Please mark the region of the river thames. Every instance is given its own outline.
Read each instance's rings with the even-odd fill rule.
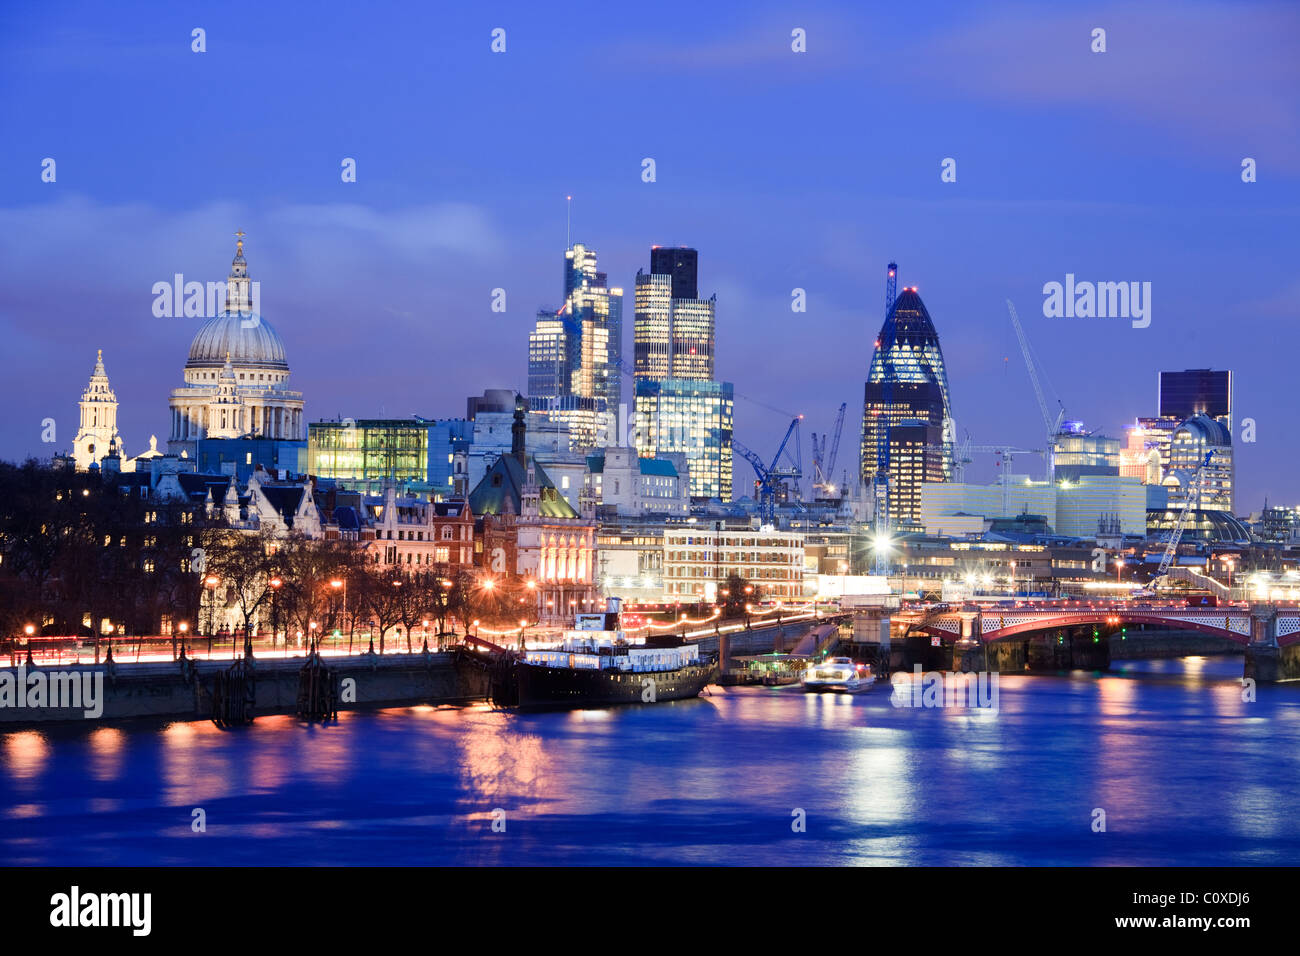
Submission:
[[[1241,659],[1237,657],[1117,663],[1107,675],[1001,676],[997,712],[893,707],[887,685],[854,696],[806,695],[797,688],[716,688],[700,700],[603,710],[521,714],[475,706],[346,712],[332,725],[308,726],[288,717],[259,718],[251,727],[224,731],[207,722],[136,723],[0,733],[0,853],[9,865],[521,864],[1204,865],[1296,864],[1300,855],[1300,685],[1260,686],[1255,702],[1242,701]],[[1105,832],[1095,832],[1098,810],[1105,812]]]

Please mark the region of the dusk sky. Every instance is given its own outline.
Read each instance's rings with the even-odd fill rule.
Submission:
[[[153,317],[151,286],[178,273],[202,281],[225,279],[240,229],[265,316],[282,337],[309,419],[465,415],[465,397],[491,387],[526,388],[527,338],[538,307],[561,304],[566,194],[572,194],[572,238],[595,247],[601,270],[626,291],[624,357],[632,361],[632,281],[655,243],[698,248],[701,296],[717,292],[717,374],[736,385],[735,438],[770,455],[794,412],[805,414],[804,435],[829,429],[841,401],[849,405],[836,473],[855,470],[863,387],[873,340],[883,320],[885,263],[898,261],[901,285],[918,286],[943,342],[957,427],[978,443],[1043,447],[1043,425],[1004,303],[1011,298],[1069,417],[1116,436],[1139,415],[1155,415],[1157,372],[1207,366],[1234,370],[1239,513],[1300,501],[1300,417],[1296,413],[1300,306],[1300,7],[1291,3],[749,3],[718,11],[703,2],[565,3],[563,17],[533,4],[6,3],[0,13],[0,336],[0,459],[71,449],[79,397],[102,347],[129,455],[167,439],[169,402],[200,319]],[[1151,282],[1151,326],[1140,330],[1125,319],[1044,317],[1042,286],[1070,272],[1080,280]],[[1257,442],[1240,445],[1242,418],[1256,420]],[[41,444],[41,420],[56,419],[57,443]],[[791,313],[793,288],[807,289],[807,313]],[[357,160],[357,183],[341,182],[342,158]],[[806,29],[807,53],[791,52],[792,29]],[[956,159],[957,182],[940,182],[941,161]],[[493,288],[507,290],[507,312],[491,312]],[[506,30],[506,53],[490,51],[492,29]],[[193,28],[206,29],[206,53],[191,52]],[[750,486],[751,469],[737,457],[737,489]],[[1241,181],[1245,157],[1257,161],[1258,182]],[[44,158],[57,161],[57,182],[41,182]],[[1106,30],[1106,52],[1091,52],[1093,29]],[[641,181],[645,157],[656,161],[657,182]],[[986,457],[971,477],[993,476]]]

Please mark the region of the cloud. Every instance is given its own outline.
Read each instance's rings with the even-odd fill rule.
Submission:
[[[1050,107],[1096,107],[1133,124],[1148,124],[1180,134],[1186,140],[1240,157],[1266,152],[1273,164],[1294,169],[1300,158],[1300,112],[1297,107],[1300,73],[1296,47],[1300,37],[1300,10],[1285,5],[1162,2],[1139,5],[1111,5],[1080,12],[1016,5],[988,11],[979,20],[912,42],[890,72],[895,78],[964,99]],[[1091,52],[1092,30],[1106,29],[1106,53]]]
[[[681,73],[702,73],[731,72],[758,67],[788,67],[791,71],[820,73],[845,66],[862,51],[862,46],[854,40],[860,25],[850,18],[831,19],[799,13],[787,15],[742,29],[730,26],[713,31],[706,25],[694,25],[688,36],[660,37],[658,42],[631,41],[609,45],[604,54],[605,61],[623,70],[670,70]],[[806,52],[796,54],[792,48],[792,31],[797,27],[805,30]],[[770,73],[770,79],[786,83],[791,77],[791,72]],[[754,80],[753,74],[746,74],[746,85]]]

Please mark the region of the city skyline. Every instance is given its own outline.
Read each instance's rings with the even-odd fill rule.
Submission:
[[[242,72],[278,77],[282,68],[261,53],[291,29],[291,18],[238,5],[210,21],[207,60],[188,50],[189,21],[152,18],[128,3],[119,16],[138,23],[142,57],[83,56],[79,83],[45,72],[43,64],[73,60],[90,40],[51,32],[39,11],[6,12],[7,89],[41,76],[64,119],[56,137],[31,98],[16,98],[13,148],[2,157],[0,316],[13,369],[42,368],[39,383],[6,376],[0,457],[18,459],[72,446],[77,398],[100,347],[120,403],[119,428],[133,454],[167,431],[162,393],[197,323],[152,316],[150,287],[178,272],[202,281],[221,280],[231,232],[246,229],[266,312],[294,354],[294,385],[307,396],[306,418],[457,416],[465,396],[493,387],[528,387],[522,346],[540,304],[555,303],[554,253],[564,247],[567,195],[573,195],[571,237],[598,250],[610,284],[630,291],[649,244],[701,249],[718,302],[716,379],[736,383],[735,437],[761,452],[775,448],[792,412],[805,415],[805,430],[826,430],[840,402],[856,405],[882,315],[882,264],[898,260],[901,285],[918,287],[943,336],[958,427],[979,442],[1037,447],[1037,409],[1002,301],[1011,297],[1070,417],[1120,439],[1122,426],[1156,413],[1158,372],[1203,367],[1233,370],[1237,416],[1257,422],[1257,442],[1237,445],[1237,509],[1300,499],[1300,425],[1289,413],[1286,354],[1297,345],[1296,180],[1295,120],[1281,95],[1296,67],[1283,55],[1297,25],[1290,11],[1259,7],[1248,35],[1227,7],[1201,5],[1199,18],[1176,19],[1171,6],[1105,14],[1111,49],[1093,55],[1086,40],[1099,14],[1041,14],[999,5],[975,22],[950,5],[932,5],[941,17],[872,19],[845,7],[762,8],[728,28],[704,10],[694,32],[606,17],[571,65],[605,72],[597,113],[637,90],[648,62],[673,63],[669,86],[703,94],[682,107],[687,121],[713,124],[709,143],[685,149],[671,138],[616,124],[594,154],[575,162],[562,151],[512,149],[538,139],[554,84],[536,69],[557,41],[539,13],[513,12],[508,53],[492,59],[487,25],[464,13],[439,20],[436,35],[448,40],[439,76],[474,76],[480,85],[428,127],[394,137],[386,119],[408,100],[376,105],[382,136],[355,118],[307,156],[280,83],[268,103],[241,99],[237,110],[258,145],[236,163],[206,143]],[[1153,282],[1153,324],[1042,316],[1043,285],[1071,274],[1091,280]],[[338,88],[326,69],[346,32],[323,27],[300,67],[341,110],[384,85],[383,67]],[[849,129],[816,104],[816,93],[848,82],[879,98],[883,122]],[[141,131],[168,114],[183,128],[146,148],[129,136],[108,137],[100,112]],[[1215,91],[1191,69],[1188,50],[1251,69],[1253,85],[1214,72]],[[177,73],[188,86],[182,113],[169,108],[169,90],[131,98],[156,70]],[[1119,101],[1155,63],[1168,74],[1156,96]],[[907,136],[890,158],[860,148],[881,130]],[[253,40],[234,59],[219,40],[228,21]],[[1029,51],[1013,69],[988,66],[1007,46]],[[1032,124],[1033,134],[1012,138],[988,118]],[[789,30],[808,29],[806,60],[790,53]],[[87,7],[86,37],[118,19]],[[792,180],[785,171],[816,156],[820,175]],[[1240,181],[1243,156],[1259,160],[1259,182]],[[57,182],[40,182],[40,159],[59,160]],[[343,156],[356,156],[357,182],[339,182]],[[931,80],[908,65],[920,58],[943,66]],[[957,182],[940,181],[943,158],[957,158]],[[492,289],[506,289],[507,312],[491,312]],[[790,312],[793,289],[805,289],[808,312]],[[656,159],[657,181],[642,182],[642,158]],[[53,417],[59,438],[41,443],[42,420]],[[1228,103],[1207,128],[1198,110]],[[1269,318],[1266,339],[1249,330]],[[725,115],[710,105],[725,92]]]

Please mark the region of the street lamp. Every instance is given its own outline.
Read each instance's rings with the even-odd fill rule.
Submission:
[[[208,622],[209,650],[209,656],[211,651],[211,639],[215,630],[216,619],[215,596],[215,588],[220,580],[214,575],[209,575],[204,579],[204,583],[210,590],[210,594],[208,604],[209,609]]]
[[[1125,560],[1121,557],[1117,557],[1115,561],[1117,572],[1117,584],[1121,583],[1122,570],[1125,565]]]
[[[272,578],[269,582],[272,592],[272,649],[274,649],[277,640],[278,624],[278,591],[283,583],[282,579],[277,576]]]
[[[348,612],[347,605],[346,579],[330,579],[330,587],[337,592],[341,590],[342,596],[342,613],[345,618]]]

